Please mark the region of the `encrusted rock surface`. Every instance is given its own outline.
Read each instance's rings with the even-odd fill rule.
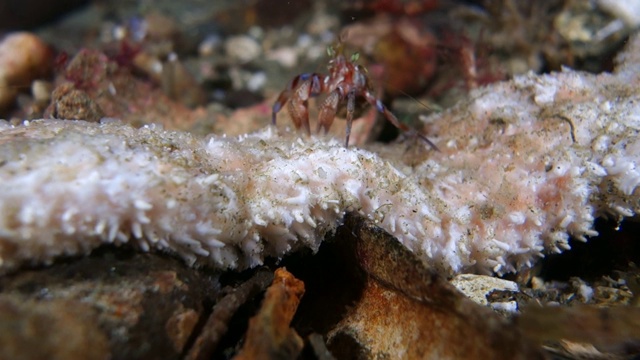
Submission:
[[[197,325],[209,309],[204,306],[213,302],[219,291],[218,276],[212,276],[186,267],[179,260],[151,254],[138,254],[112,248],[74,262],[56,264],[52,267],[22,272],[0,278],[0,353],[1,359],[149,359],[154,358],[179,359],[190,344],[189,339],[198,329]]]

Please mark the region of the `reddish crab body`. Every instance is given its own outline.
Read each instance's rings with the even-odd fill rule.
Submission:
[[[275,126],[277,113],[288,103],[288,109],[296,130],[303,127],[308,135],[310,135],[310,129],[308,107],[308,99],[323,94],[327,94],[319,109],[317,132],[323,129],[326,134],[332,124],[340,104],[346,100],[346,119],[347,123],[346,132],[345,147],[348,147],[351,128],[357,97],[362,98],[371,105],[395,126],[403,131],[417,135],[435,149],[438,149],[430,140],[411,129],[396,118],[381,101],[374,96],[370,89],[368,77],[365,68],[354,63],[358,57],[357,52],[348,60],[342,53],[340,45],[337,51],[329,48],[328,52],[332,58],[329,63],[329,74],[325,75],[317,73],[306,73],[296,76],[280,94],[272,109],[272,121]]]

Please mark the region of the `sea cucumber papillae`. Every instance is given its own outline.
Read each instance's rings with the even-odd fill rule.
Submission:
[[[86,253],[104,243],[133,243],[141,249],[165,249],[182,256],[189,264],[203,264],[223,269],[255,266],[268,256],[278,257],[301,246],[317,248],[324,235],[336,228],[347,211],[355,211],[369,217],[424,260],[448,273],[467,271],[505,273],[529,266],[546,251],[565,250],[570,235],[581,239],[596,234],[592,229],[594,217],[604,215],[619,217],[632,216],[639,210],[640,156],[640,38],[635,37],[619,57],[617,72],[594,75],[567,70],[549,75],[527,75],[479,89],[469,99],[450,110],[427,119],[426,133],[442,151],[429,153],[424,161],[412,168],[401,163],[405,145],[391,145],[378,154],[357,148],[345,149],[337,140],[305,139],[278,135],[271,129],[237,138],[213,137],[201,139],[186,133],[162,130],[152,125],[139,129],[108,119],[99,124],[76,121],[52,120],[33,121],[19,127],[0,122],[0,270],[4,272],[25,263],[46,263],[61,255]]]

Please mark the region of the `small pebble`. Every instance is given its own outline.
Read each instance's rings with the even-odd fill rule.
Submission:
[[[33,97],[36,102],[43,103],[48,103],[51,99],[51,95],[53,88],[53,86],[51,82],[43,80],[34,80],[31,85],[31,92]]]
[[[269,52],[267,56],[267,60],[272,60],[278,62],[282,66],[286,68],[291,68],[295,66],[298,62],[298,55],[294,48],[290,47],[280,47]]]
[[[544,280],[542,278],[538,277],[533,277],[531,280],[531,288],[534,290],[545,290],[546,286],[545,288]]]
[[[257,58],[261,53],[261,48],[256,40],[249,36],[239,35],[241,36],[233,36],[228,39],[225,44],[225,50],[227,54],[233,61],[237,61],[241,63],[247,63]]]
[[[178,58],[177,54],[171,53],[162,68],[161,79],[161,86],[163,90],[170,98],[183,104],[188,107],[193,108],[206,103],[207,95],[194,77],[185,66]]]
[[[257,92],[261,90],[265,85],[267,80],[267,75],[263,72],[259,72],[252,74],[250,78],[248,80],[246,85],[248,90],[252,91],[253,92]]]
[[[212,56],[220,47],[222,43],[222,40],[220,36],[216,34],[211,34],[206,37],[198,46],[198,52],[201,57],[205,57]]]
[[[496,301],[490,303],[487,299],[488,295],[497,290],[516,292],[520,291],[516,282],[500,279],[492,276],[468,274],[460,274],[453,278],[450,282],[460,291],[476,303],[490,307],[495,310],[512,313],[517,311],[517,303],[514,301]]]
[[[35,35],[27,32],[17,32],[10,34],[3,38],[0,44],[0,111],[6,109],[13,104],[19,90],[29,89],[33,80],[45,77],[49,75],[52,69],[53,59],[53,53],[50,47]]]

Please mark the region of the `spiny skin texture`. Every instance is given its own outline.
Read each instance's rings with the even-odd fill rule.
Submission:
[[[441,152],[428,152],[424,161],[412,168],[402,165],[403,145],[386,147],[379,155],[361,149],[345,148],[335,140],[312,139],[305,141],[279,136],[270,129],[244,137],[198,139],[186,133],[166,131],[151,126],[138,129],[110,120],[101,124],[52,120],[37,121],[25,126],[0,125],[0,270],[7,271],[25,263],[45,263],[60,255],[86,253],[105,242],[133,242],[143,249],[167,249],[180,255],[189,263],[236,269],[260,264],[267,255],[277,257],[303,246],[317,249],[324,235],[336,228],[346,211],[355,211],[369,217],[422,259],[448,273],[464,271],[505,273],[529,266],[544,252],[566,249],[569,234],[581,239],[592,234],[594,215],[632,216],[639,210],[640,150],[639,38],[633,39],[628,50],[618,58],[621,64],[614,74],[592,75],[570,71],[542,76],[529,75],[478,90],[465,103],[429,119],[426,135],[435,140]]]
[[[421,184],[424,189],[440,202],[436,211],[446,244],[459,255],[460,263],[451,263],[453,269],[471,267],[503,273],[530,266],[535,258],[535,249],[557,252],[568,248],[569,235],[582,240],[597,233],[592,229],[594,217],[609,216],[619,219],[632,216],[640,211],[640,140],[640,37],[635,36],[618,59],[616,72],[596,75],[568,70],[546,75],[530,74],[474,91],[468,100],[445,112],[426,119],[425,134],[436,141],[441,151],[430,154],[426,160],[411,168],[404,166],[399,152],[382,149],[379,153]]]
[[[46,262],[59,255],[88,252],[102,243],[135,241],[143,251],[153,247],[177,252],[190,263],[205,263],[221,268],[243,268],[261,263],[265,256],[279,256],[302,245],[316,249],[324,235],[337,227],[345,212],[350,209],[373,215],[383,204],[399,202],[414,209],[420,216],[435,219],[427,201],[413,182],[404,183],[404,176],[374,154],[362,150],[346,149],[335,141],[303,142],[280,138],[270,130],[236,139],[219,138],[197,139],[186,133],[172,132],[149,127],[137,130],[117,122],[91,124],[86,122],[45,120],[14,128],[7,127],[0,132],[0,151],[4,165],[0,169],[3,191],[0,197],[0,251],[3,269],[10,269],[23,262]],[[417,220],[415,214],[409,221],[402,216],[389,218],[385,223],[396,232]],[[418,242],[417,234],[406,233],[405,239]]]

